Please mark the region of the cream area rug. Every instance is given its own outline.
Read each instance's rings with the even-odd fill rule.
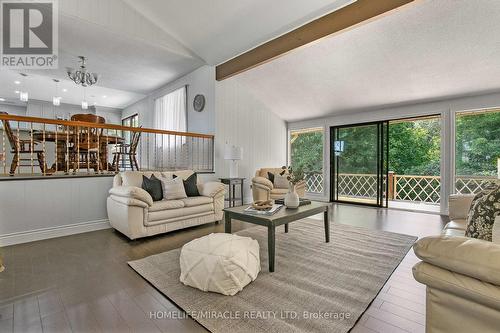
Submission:
[[[290,232],[285,235],[283,227],[276,231],[276,251],[275,272],[269,274],[267,262],[267,229],[259,226],[241,231],[236,234],[257,239],[260,246],[261,271],[257,279],[235,296],[225,296],[215,293],[203,292],[180,283],[179,249],[155,255],[128,263],[132,268],[189,315],[211,332],[348,332],[371,303],[413,244],[417,237],[388,232],[371,230],[340,224],[331,224],[330,244],[324,242],[323,222],[319,220],[306,219],[290,224]]]

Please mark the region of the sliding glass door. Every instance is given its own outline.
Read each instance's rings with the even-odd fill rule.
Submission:
[[[387,200],[388,152],[388,123],[384,121],[371,123],[332,127],[330,135],[331,139],[331,201],[353,203],[383,207],[387,207]]]

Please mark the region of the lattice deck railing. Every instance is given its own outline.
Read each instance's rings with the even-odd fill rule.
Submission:
[[[439,176],[403,175],[396,175],[389,172],[389,200],[420,202],[435,204],[440,203],[440,187],[441,185]],[[339,174],[338,181],[338,195],[356,198],[372,198],[376,197],[377,178],[375,174]],[[481,190],[485,189],[487,185],[497,178],[493,176],[456,176],[456,193],[461,194],[465,194],[476,193]],[[324,187],[324,179],[323,174],[317,173],[308,173],[306,176],[306,190],[310,193],[323,193]]]

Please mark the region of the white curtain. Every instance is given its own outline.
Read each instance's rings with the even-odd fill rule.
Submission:
[[[187,130],[186,101],[186,88],[185,86],[155,100],[155,116],[154,120],[156,129],[167,130],[184,132]]]
[[[155,100],[154,111],[154,127],[157,129],[181,132],[187,132],[187,116],[186,93],[186,86],[183,87]],[[154,162],[156,169],[178,169],[186,166],[188,151],[186,137],[170,135],[162,135],[155,140],[156,144],[155,157]]]

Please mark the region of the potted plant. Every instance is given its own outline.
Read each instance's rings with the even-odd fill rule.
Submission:
[[[284,203],[287,208],[298,208],[300,203],[299,197],[296,191],[296,185],[304,180],[305,177],[303,171],[300,169],[295,170],[291,167],[282,166],[281,177],[287,173],[287,179],[289,183],[289,192],[285,196]]]

